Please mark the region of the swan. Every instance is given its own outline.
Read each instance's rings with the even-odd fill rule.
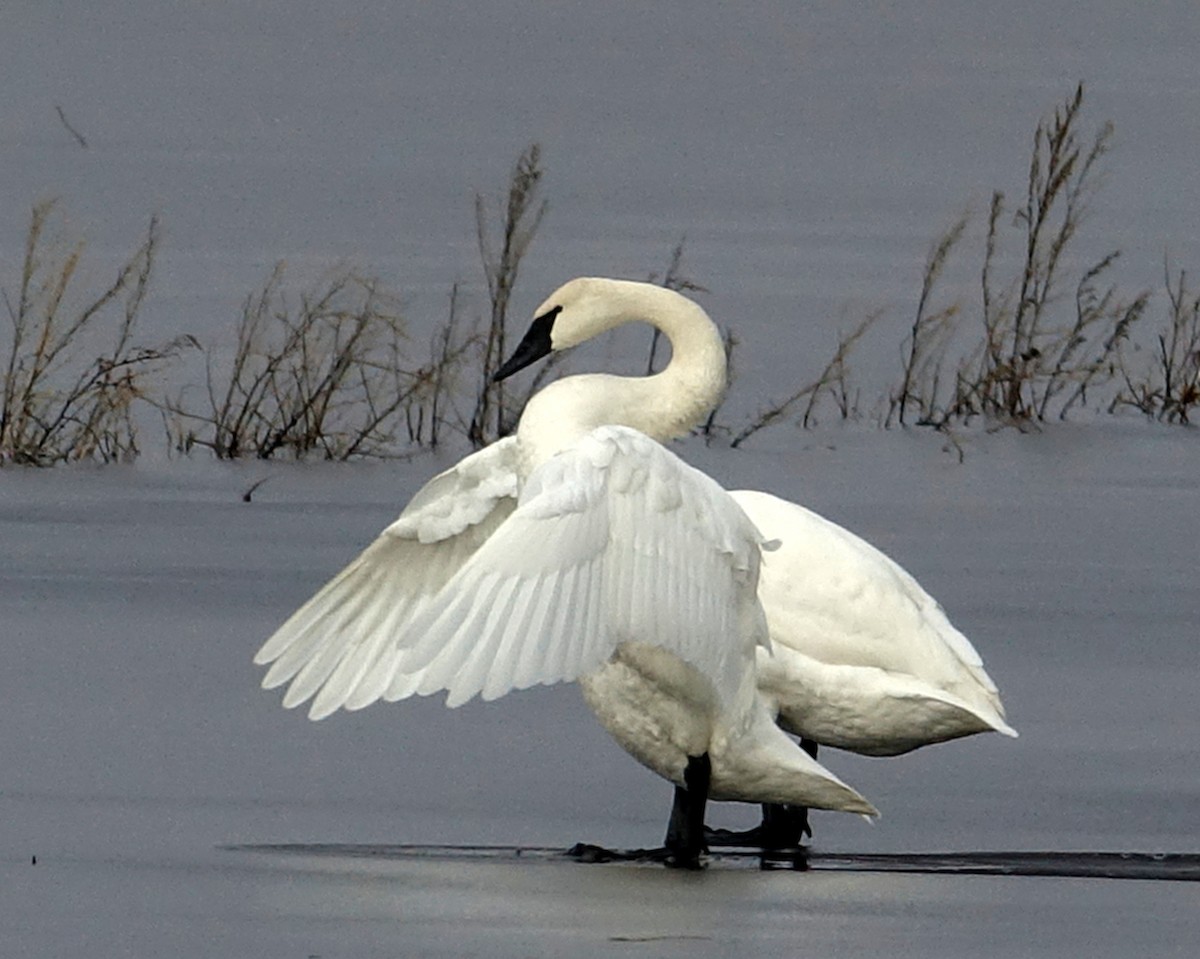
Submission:
[[[768,622],[771,649],[758,649],[757,687],[782,728],[800,737],[802,746],[815,759],[819,744],[870,756],[894,756],[928,745],[991,730],[1013,738],[1018,733],[1007,723],[999,692],[972,643],[953,626],[937,601],[900,565],[857,535],[804,507],[760,490],[736,490],[729,493],[764,536],[779,540],[779,547],[764,557],[757,592]],[[757,830],[710,835],[714,842],[790,847],[798,842],[802,831],[811,834],[804,809],[764,808],[763,823]]]
[[[529,331],[495,378],[508,377],[555,350],[566,349],[636,319],[654,324],[672,341],[672,361],[656,376],[575,375],[552,382],[529,400],[515,434],[473,454],[428,482],[374,542],[284,623],[255,655],[255,663],[269,666],[263,687],[289,685],[282,704],[291,708],[311,699],[310,718],[445,690],[451,708],[479,695],[486,701],[531,685],[578,680],[591,710],[625,751],[676,787],[661,859],[669,865],[695,867],[704,848],[703,817],[708,798],[807,806],[877,816],[872,804],[805,753],[780,729],[757,684],[756,648],[769,642],[767,621],[756,595],[762,550],[769,545],[728,492],[660,444],[687,432],[715,406],[725,387],[725,351],[716,327],[700,307],[682,295],[648,283],[581,277],[561,287],[538,308]]]
[[[906,570],[864,539],[804,507],[765,492],[740,489],[729,494],[763,535],[779,544],[762,559],[757,596],[767,620],[770,642],[756,647],[757,690],[781,728],[801,738],[801,747],[815,760],[820,744],[871,756],[895,756],[926,745],[992,730],[1014,738],[1017,732],[1007,723],[999,692],[970,641],[952,625],[941,607]],[[654,321],[672,342],[672,355],[681,366],[716,367],[716,345],[711,339],[702,349],[694,344],[703,332],[715,337],[715,328],[703,310],[685,298],[634,285],[646,303],[628,316]],[[761,827],[744,833],[709,834],[718,842],[746,842],[777,848],[795,847],[808,827],[806,808],[767,802]],[[657,414],[658,395],[679,388],[655,382],[660,378],[611,378],[611,395],[624,395],[632,405],[624,416],[640,415],[639,427],[663,440],[682,433],[694,423],[672,418],[666,428],[648,420],[642,404]],[[619,692],[607,687],[606,678],[588,677],[581,682],[588,703],[612,733],[616,719],[605,707],[622,701]],[[577,417],[592,413],[590,388],[576,401]],[[551,421],[543,429],[562,421],[555,406],[547,403]],[[521,367],[543,353],[535,349],[521,358]],[[623,321],[614,309],[613,325]]]

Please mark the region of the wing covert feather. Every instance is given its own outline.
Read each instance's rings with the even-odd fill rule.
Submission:
[[[874,666],[897,673],[924,676],[933,682],[953,685],[967,677],[993,698],[1000,709],[997,690],[973,644],[949,620],[939,603],[898,563],[860,537],[802,506],[759,491],[734,491],[730,494],[743,508],[765,536],[779,536],[783,541],[778,556],[767,556],[759,591],[765,607],[779,621],[775,639],[823,663]]]
[[[447,705],[456,705],[479,693],[492,699],[517,687],[575,679],[603,663],[621,642],[634,641],[666,647],[712,679],[722,697],[732,697],[759,636],[738,636],[741,604],[753,604],[761,537],[721,487],[639,432],[619,427],[602,427],[538,468],[529,478],[516,511],[468,561],[412,630],[420,635],[401,663],[402,671],[422,674],[421,693],[443,686],[452,690]],[[505,611],[486,615],[495,598],[485,586],[497,577],[516,584],[502,594]]]

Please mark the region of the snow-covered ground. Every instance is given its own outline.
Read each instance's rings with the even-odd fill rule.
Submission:
[[[1115,121],[1115,145],[1074,265],[1120,247],[1127,288],[1158,284],[1165,250],[1178,267],[1197,269],[1200,7],[1188,0],[1143,8],[1123,3],[904,4],[436,2],[84,3],[10,3],[0,17],[0,287],[14,289],[30,205],[60,195],[72,229],[91,241],[79,279],[96,288],[157,211],[164,225],[157,271],[141,317],[148,338],[228,338],[240,304],[281,257],[302,278],[346,256],[398,289],[419,338],[442,319],[451,282],[479,301],[472,196],[496,191],[524,145],[543,143],[550,208],[513,303],[520,315],[572,274],[647,275],[686,233],[688,271],[711,290],[704,305],[741,337],[731,418],[815,376],[839,330],[877,306],[890,310],[855,368],[893,371],[931,238],[968,205],[981,213],[993,187],[1019,197],[1034,123],[1085,79],[1089,122]],[[342,467],[164,462],[151,455],[134,467],[0,473],[0,955],[6,957],[744,955],[946,956],[1193,955],[1200,928],[1195,886],[1169,883],[711,871],[699,876],[620,867],[336,861],[230,852],[223,845],[266,842],[653,843],[662,832],[670,790],[611,744],[570,687],[536,690],[452,711],[425,699],[310,723],[261,690],[249,657],[280,620],[369,540],[446,458]],[[857,851],[1004,849],[1197,851],[1200,593],[1194,572],[1200,453],[1194,432],[1114,419],[1031,434],[967,435],[963,464],[932,434],[771,429],[735,452],[685,443],[682,453],[729,487],[761,487],[803,502],[866,536],[914,572],[982,651],[1022,738],[979,737],[888,761],[822,756],[884,811],[877,826],[826,813],[815,818],[820,848]],[[950,292],[977,297],[976,262],[949,273]],[[747,810],[717,809],[720,821],[746,823]],[[248,505],[241,492],[269,474]],[[89,143],[82,149],[55,107]]]

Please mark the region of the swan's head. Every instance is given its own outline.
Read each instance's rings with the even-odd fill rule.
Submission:
[[[718,404],[726,383],[725,347],[717,327],[698,304],[676,292],[651,283],[584,276],[565,283],[541,304],[526,335],[492,379],[500,381],[551,353],[568,349],[628,322],[648,322],[664,334],[671,344],[671,360],[660,373],[642,377],[620,377],[603,374],[581,374],[560,378],[529,399],[517,430],[531,462],[539,462],[598,425],[625,425],[662,442],[684,435]]]
[[[648,284],[602,278],[582,277],[567,282],[546,299],[538,309],[528,331],[509,358],[493,376],[494,381],[502,380],[553,352],[567,349],[580,344],[631,319],[627,314],[629,292],[626,287],[645,288]]]

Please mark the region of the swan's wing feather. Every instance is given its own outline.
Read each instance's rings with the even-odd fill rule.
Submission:
[[[718,485],[642,434],[622,427],[601,427],[539,467],[528,479],[515,512],[469,559],[411,627],[417,639],[404,656],[398,673],[420,676],[419,684],[400,675],[387,695],[448,689],[448,705],[456,705],[478,694],[492,699],[516,688],[575,679],[606,662],[620,642],[631,641],[664,647],[710,678],[719,696],[732,700],[758,636],[742,636],[739,628],[747,603],[753,606],[761,539],[751,523]],[[706,596],[714,600],[706,604],[691,599]]]
[[[762,539],[741,510],[715,481],[632,430],[618,430],[615,435],[632,449],[639,449],[649,468],[622,476],[628,493],[613,500],[617,524],[629,534],[616,565],[628,575],[614,575],[609,600],[622,635],[651,637],[712,679],[718,693],[726,702],[732,698],[756,644],[767,640],[755,596]]]
[[[518,486],[519,447],[516,437],[507,437],[469,456],[429,481],[413,496],[397,520],[385,531],[404,538],[414,538],[423,543],[444,541],[482,522],[499,502],[516,498]]]
[[[529,481],[516,510],[490,540],[461,569],[411,630],[415,639],[402,664],[402,672],[422,672],[421,693],[447,689],[447,705],[459,705],[486,689],[492,699],[514,688],[518,670],[525,685],[568,679],[599,665],[603,658],[583,655],[584,646],[594,638],[583,631],[600,627],[583,616],[592,590],[603,589],[603,562],[609,541],[603,473],[584,469],[572,450],[555,458]],[[532,611],[544,607],[546,614],[537,618]]]
[[[473,455],[433,479],[415,495],[400,516],[371,545],[291,616],[260,649],[253,660],[259,664],[272,664],[263,681],[265,689],[291,683],[283,703],[290,708],[316,696],[309,715],[318,719],[341,707],[360,708],[384,695],[401,655],[405,624],[410,623],[515,509],[517,484],[515,439],[503,440]]]

